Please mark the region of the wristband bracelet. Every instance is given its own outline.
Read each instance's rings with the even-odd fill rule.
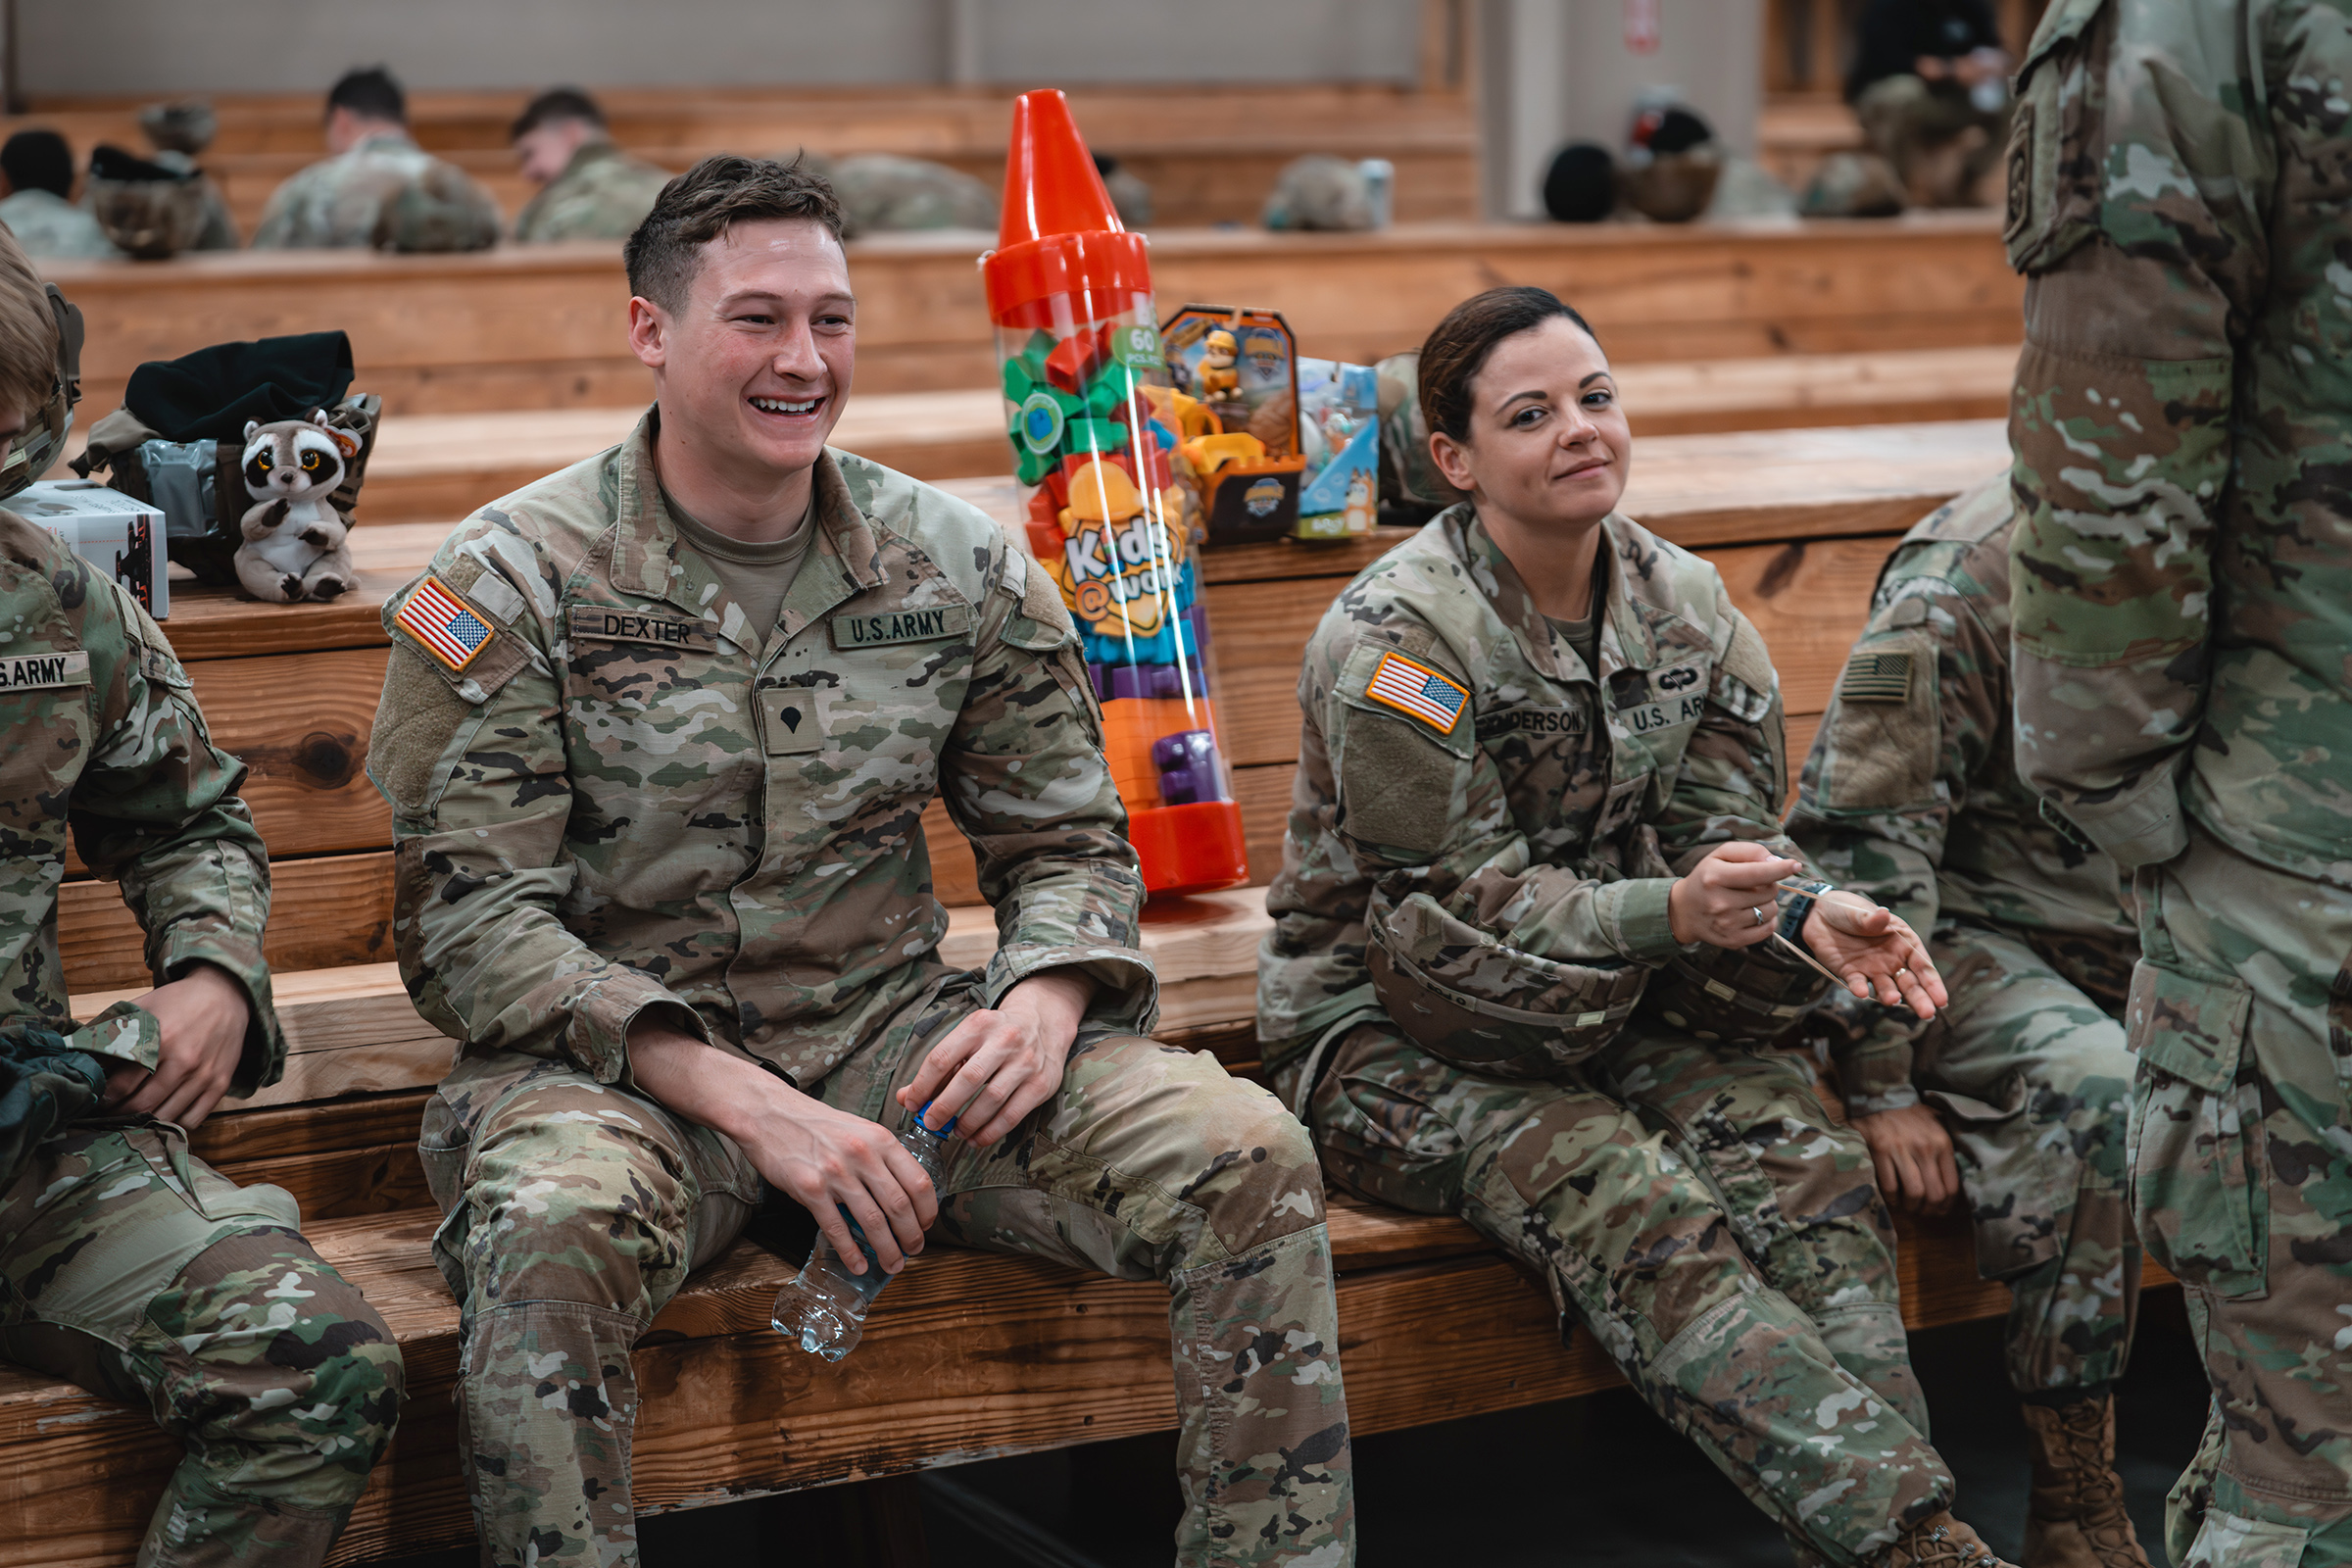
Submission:
[[[1793,884],[1799,891],[1786,892],[1776,932],[1781,938],[1810,953],[1801,936],[1803,927],[1820,896],[1834,890],[1834,885],[1826,881],[1815,879]]]

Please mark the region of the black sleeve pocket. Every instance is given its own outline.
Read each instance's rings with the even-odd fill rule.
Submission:
[[[2252,1001],[2251,990],[2234,976],[2141,960],[2134,968],[2127,1015],[2138,1066],[2132,1091],[2131,1157],[2132,1204],[2135,1226],[2150,1255],[2189,1286],[2230,1298],[2265,1295],[2269,1214],[2259,1091],[2243,1050]]]

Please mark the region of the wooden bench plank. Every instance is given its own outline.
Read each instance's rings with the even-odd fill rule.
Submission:
[[[635,1444],[637,1503],[646,1512],[1169,1428],[1174,1414],[1166,1378],[1165,1293],[1156,1284],[1105,1281],[1036,1260],[947,1250],[915,1259],[877,1308],[858,1351],[835,1367],[797,1353],[764,1326],[773,1292],[792,1271],[784,1261],[745,1243],[696,1277],[655,1323],[633,1357],[645,1405]],[[1331,1206],[1352,1428],[1364,1434],[1590,1393],[1618,1381],[1587,1333],[1562,1348],[1548,1296],[1456,1220],[1402,1216],[1341,1200]],[[466,1540],[469,1528],[457,1469],[451,1401],[457,1311],[426,1253],[433,1214],[415,1212],[311,1226],[318,1249],[360,1284],[395,1330],[409,1361],[411,1399],[392,1452],[378,1469],[332,1561],[343,1563]],[[0,1564],[126,1562],[175,1449],[142,1413],[11,1368],[0,1368],[0,1449],[27,1456],[0,1474],[0,1515],[12,1520]],[[2005,1311],[2006,1288],[1974,1279],[1962,1237],[1910,1234],[1901,1250],[1906,1321],[1913,1329]]]
[[[1454,303],[1499,282],[1552,287],[1597,322],[1617,363],[1991,347],[2017,343],[2022,286],[1997,243],[1998,215],[1967,212],[1877,220],[1669,225],[1405,224],[1373,234],[1270,234],[1251,230],[1156,229],[1152,245],[1156,296],[1170,308],[1186,300],[1259,302],[1284,308],[1308,352],[1363,363],[1416,344]],[[361,389],[382,395],[392,415],[633,404],[648,397],[646,373],[625,349],[625,290],[616,244],[587,242],[453,256],[386,256],[361,252],[214,253],[153,263],[55,261],[44,268],[88,317],[84,389],[93,409],[111,410],[135,365],[230,339],[339,326],[353,334]],[[995,351],[973,260],[983,236],[909,234],[853,241],[849,256],[860,297],[858,387],[869,393],[992,385]]]
[[[1992,347],[1714,360],[1684,364],[1628,364],[1616,368],[1620,393],[1637,437],[1768,428],[1865,425],[1996,417],[2005,415],[2017,350],[2006,345]],[[453,518],[623,440],[643,412],[635,406],[401,416],[386,421],[369,464],[361,515],[364,521]],[[1006,460],[1005,411],[995,390],[858,394],[851,400],[832,435],[832,444],[926,481],[1000,475]],[[1922,476],[1904,467],[1922,454],[1905,451],[1884,454],[1879,462],[1914,484]]]

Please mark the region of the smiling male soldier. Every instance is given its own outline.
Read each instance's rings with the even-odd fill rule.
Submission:
[[[980,512],[825,443],[853,380],[856,313],[832,191],[813,173],[770,162],[714,157],[670,183],[627,247],[631,345],[656,375],[657,404],[624,444],[477,512],[386,614],[395,644],[369,766],[397,811],[400,958],[413,997],[465,1049],[428,1110],[420,1147],[445,1220],[435,1252],[464,1308],[461,1441],[488,1563],[633,1564],[630,1345],[693,1268],[726,1250],[768,1183],[811,1209],[844,1257],[858,1258],[845,1214],[894,1273],[929,1235],[1168,1285],[1180,1421],[1183,1564],[1344,1564],[1353,1559],[1348,1447],[1321,1184],[1307,1137],[1269,1095],[1149,1038],[1155,980],[1137,945],[1142,889],[1072,630],[1054,588]],[[1002,943],[984,973],[947,966],[920,815],[935,794],[972,843]],[[960,1117],[937,1192],[884,1125],[935,1102],[931,1124]]]

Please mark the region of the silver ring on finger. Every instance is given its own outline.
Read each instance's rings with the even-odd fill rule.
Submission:
[[[1754,916],[1754,922],[1758,927],[1763,926],[1770,923],[1764,905],[1751,907],[1751,912]]]

